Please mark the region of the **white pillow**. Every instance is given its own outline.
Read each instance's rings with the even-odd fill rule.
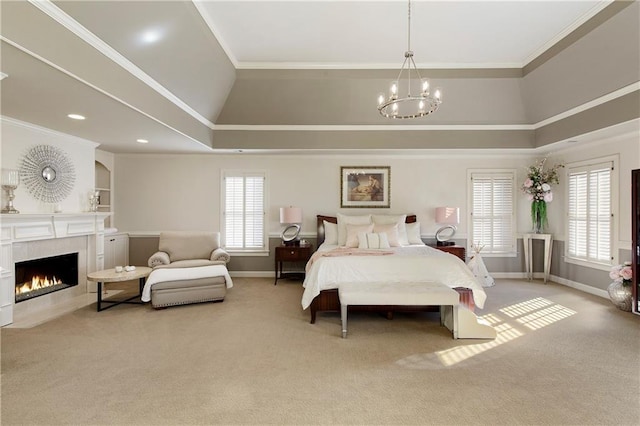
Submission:
[[[374,224],[368,224],[366,225],[346,225],[347,233],[347,238],[345,244],[346,247],[354,247],[352,248],[358,247],[359,243],[358,236],[359,233],[368,233],[372,232]]]
[[[344,215],[339,213],[337,214],[338,236],[338,246],[344,246],[346,242],[347,236],[347,232],[346,227],[348,224],[359,225],[369,224],[372,223],[371,219],[371,215],[360,215],[354,216]]]
[[[396,247],[400,246],[399,239],[398,230],[398,226],[396,222],[392,224],[373,224],[373,232],[378,233],[385,233],[387,236],[390,247]]]
[[[382,233],[359,233],[358,236],[359,244],[358,248],[365,249],[383,249],[390,248],[389,242],[386,234]]]
[[[325,238],[324,243],[331,245],[338,245],[338,225],[335,223],[333,223],[323,220],[323,222],[325,233]]]
[[[410,244],[416,244],[425,245],[421,238],[420,233],[420,222],[415,222],[413,223],[406,223],[406,227],[408,242]]]
[[[399,245],[404,246],[409,244],[407,234],[405,220],[406,222],[406,214],[401,215],[372,215],[372,220],[374,224],[379,224],[383,225],[388,224],[398,224],[398,237]]]

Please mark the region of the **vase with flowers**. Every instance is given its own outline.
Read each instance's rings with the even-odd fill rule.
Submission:
[[[531,202],[531,216],[534,233],[544,233],[544,227],[548,225],[547,212],[547,204],[553,200],[553,194],[551,184],[559,184],[558,170],[565,166],[561,164],[554,165],[553,167],[546,169],[544,167],[546,160],[545,158],[528,167],[527,170],[527,176],[521,188]]]
[[[617,265],[612,267],[609,276],[613,281],[607,288],[610,299],[615,306],[621,310],[630,312],[632,308],[632,290],[631,288],[633,272],[632,271],[631,262],[625,262],[623,265]]]

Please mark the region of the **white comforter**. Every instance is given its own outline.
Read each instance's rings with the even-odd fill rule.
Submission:
[[[486,297],[486,293],[477,279],[463,261],[456,256],[427,246],[409,246],[393,248],[394,254],[385,256],[346,256],[324,257],[317,258],[311,266],[305,277],[302,304],[303,309],[308,308],[313,300],[322,290],[336,288],[343,282],[385,282],[389,283],[398,282],[440,282],[452,288],[459,287],[471,288],[473,294],[475,306],[483,308]],[[327,246],[323,244],[318,250],[331,250],[336,246]]]
[[[225,265],[211,265],[205,266],[186,268],[164,268],[152,270],[144,286],[141,299],[144,302],[149,302],[151,299],[151,287],[155,284],[162,282],[204,278],[216,276],[224,276],[227,288],[233,287],[232,280]]]

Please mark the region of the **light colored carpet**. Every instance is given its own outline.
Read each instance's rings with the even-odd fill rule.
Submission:
[[[488,289],[487,307],[481,312],[500,330],[497,341],[453,340],[449,332],[440,326],[436,314],[396,314],[392,322],[375,313],[351,313],[348,339],[341,339],[339,314],[321,314],[314,326],[300,306],[302,288],[299,282],[283,280],[274,286],[271,279],[236,279],[224,302],[154,310],[149,306],[123,305],[97,314],[94,304],[30,329],[2,328],[1,424],[377,424],[482,424],[487,425],[640,424],[640,317],[619,311],[607,300],[552,283],[544,286],[540,281],[497,280],[497,286]]]

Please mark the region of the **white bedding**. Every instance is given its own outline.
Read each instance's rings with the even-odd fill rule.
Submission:
[[[233,287],[232,280],[225,265],[212,265],[187,268],[164,268],[152,270],[144,286],[141,299],[144,302],[149,302],[151,299],[151,287],[155,284],[163,282],[183,280],[204,278],[216,276],[224,276],[227,288]]]
[[[321,290],[337,288],[341,282],[359,282],[363,283],[372,282],[410,282],[433,281],[442,283],[452,288],[459,287],[464,287],[472,290],[475,305],[479,308],[483,308],[486,298],[486,294],[480,283],[463,261],[456,256],[424,245],[414,245],[410,246],[390,248],[395,254],[384,256],[337,256],[317,258],[311,266],[305,277],[302,304],[303,309],[308,308],[315,297],[319,294]],[[317,251],[327,251],[338,247],[322,244]]]

